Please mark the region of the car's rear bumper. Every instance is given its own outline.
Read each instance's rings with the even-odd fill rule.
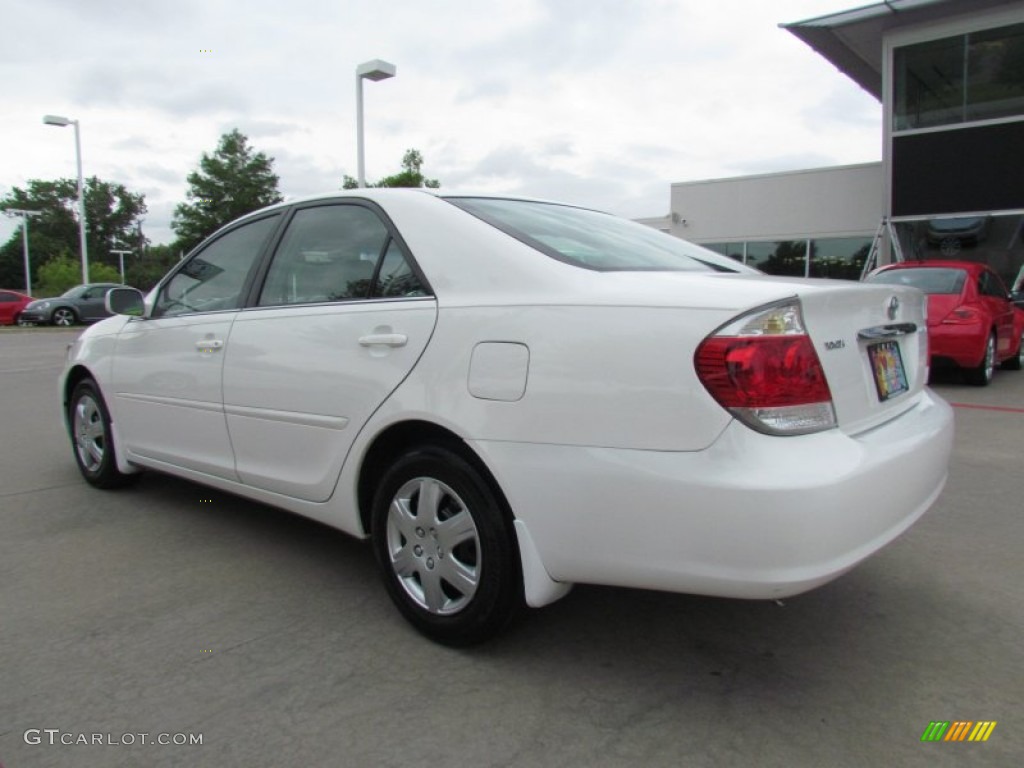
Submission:
[[[984,356],[988,339],[988,328],[982,324],[966,325],[941,324],[928,327],[930,356],[936,364],[949,363],[965,368],[974,368],[980,365]]]
[[[734,421],[713,446],[701,452],[662,452],[498,442],[472,443],[495,472],[518,520],[528,528],[546,572],[557,581],[604,584],[743,598],[769,598],[793,595],[832,580],[898,536],[927,510],[944,486],[953,436],[953,413],[946,403],[926,389],[914,407],[895,419],[864,434],[849,436],[838,430],[798,437],[766,437]]]

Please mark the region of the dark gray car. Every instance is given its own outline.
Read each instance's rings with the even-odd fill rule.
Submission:
[[[20,323],[49,324],[66,327],[80,323],[93,322],[110,316],[104,305],[105,294],[112,288],[121,286],[115,283],[94,283],[75,286],[58,297],[39,299],[28,304],[20,315]]]

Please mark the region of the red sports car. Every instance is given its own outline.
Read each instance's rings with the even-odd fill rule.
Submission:
[[[20,315],[25,306],[34,300],[31,296],[21,293],[4,289],[0,289],[0,325],[12,325],[17,324]]]
[[[1001,364],[1004,369],[1021,370],[1024,354],[1024,311],[1015,307],[1002,280],[990,267],[979,263],[941,260],[896,263],[882,267],[868,275],[866,282],[914,286],[928,294],[928,321],[930,353],[933,366],[951,363],[964,369],[967,381],[983,387],[991,382],[996,365]]]

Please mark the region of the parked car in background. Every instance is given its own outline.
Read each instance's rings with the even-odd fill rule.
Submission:
[[[868,283],[917,287],[928,295],[928,323],[931,360],[934,365],[952,364],[963,369],[966,379],[972,384],[984,386],[990,383],[997,365],[1010,370],[1021,370],[1024,353],[1024,312],[1016,308],[1004,283],[991,268],[980,263],[939,260],[926,260],[887,265],[872,272],[866,279]]]
[[[167,472],[314,518],[372,543],[386,589],[400,611],[422,634],[457,646],[483,640],[499,631],[521,606],[551,604],[579,582],[746,598],[780,598],[816,587],[841,575],[909,528],[933,504],[945,481],[952,442],[952,410],[928,388],[924,294],[898,286],[766,277],[750,267],[636,223],[579,207],[531,200],[438,195],[424,190],[362,189],[280,204],[246,216],[213,234],[171,271],[145,299],[134,289],[111,290],[107,306],[120,314],[86,329],[70,348],[59,388],[73,455],[86,482],[105,489],[123,484],[144,468]]]
[[[62,326],[66,327],[81,323],[88,323],[107,318],[111,314],[105,309],[104,300],[107,292],[112,288],[124,286],[116,283],[90,283],[73,287],[59,297],[39,299],[32,302],[21,312],[22,322],[34,324]]]
[[[12,325],[20,323],[21,315],[26,306],[35,300],[30,296],[14,291],[4,289],[0,289],[0,325]]]
[[[991,220],[991,216],[976,216],[972,217],[957,217],[935,218],[929,220],[927,226],[927,239],[929,244],[939,246],[943,255],[951,257],[959,253],[963,246],[976,245],[987,238]]]

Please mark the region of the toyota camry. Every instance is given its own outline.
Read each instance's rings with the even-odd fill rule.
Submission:
[[[456,645],[479,642],[499,632],[522,607],[552,604],[578,582],[742,598],[778,598],[803,592],[836,578],[904,532],[933,504],[945,481],[953,431],[950,407],[927,388],[928,354],[925,294],[911,287],[770,277],[692,244],[604,213],[545,201],[440,194],[421,190],[357,190],[266,207],[222,228],[187,256],[147,295],[117,287],[105,299],[114,316],[86,329],[69,350],[59,390],[75,459],[86,481],[103,489],[125,485],[145,469],[168,473],[297,513],[371,541],[386,589],[406,620],[435,641]]]

